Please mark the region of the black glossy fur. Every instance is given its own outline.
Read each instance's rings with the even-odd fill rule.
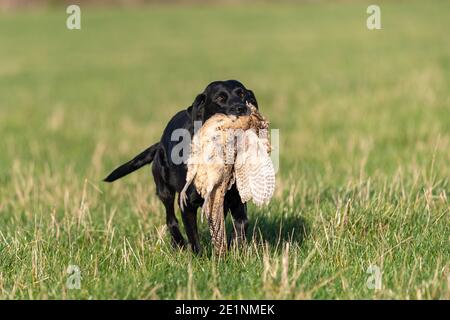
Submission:
[[[194,131],[194,121],[199,121],[203,123],[214,114],[219,113],[230,115],[240,115],[249,114],[250,111],[246,105],[247,101],[258,107],[255,96],[252,91],[247,89],[239,82],[234,80],[216,81],[209,84],[202,93],[197,96],[191,106],[177,113],[169,122],[166,127],[159,143],[153,145],[133,159],[114,170],[104,181],[112,182],[128,174],[153,161],[152,170],[158,196],[165,206],[166,214],[166,222],[175,245],[184,247],[186,243],[180,231],[174,208],[175,195],[181,191],[186,182],[187,167],[184,163],[178,164],[173,162],[171,157],[172,151],[182,138],[172,141],[172,133],[177,129],[186,128],[192,138]],[[245,238],[248,224],[246,205],[242,203],[235,185],[226,194],[224,204],[225,215],[230,211],[233,218],[234,226],[230,241],[242,242]],[[192,185],[187,190],[187,204],[182,211],[182,218],[189,242],[193,251],[198,254],[201,250],[197,228],[197,209],[203,204],[203,200]]]

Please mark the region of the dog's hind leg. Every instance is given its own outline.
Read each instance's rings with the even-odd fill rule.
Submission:
[[[186,243],[185,240],[180,231],[178,221],[175,214],[174,204],[175,198],[175,191],[167,185],[160,174],[161,170],[154,164],[152,170],[156,186],[156,191],[157,195],[162,202],[165,208],[166,214],[166,223],[170,233],[172,237],[172,244],[176,247],[184,248]]]
[[[170,233],[172,237],[172,241],[174,245],[183,248],[185,245],[185,240],[180,231],[178,221],[175,215],[174,205],[175,195],[174,193],[171,197],[164,198],[160,198],[164,205],[166,212],[166,223]]]

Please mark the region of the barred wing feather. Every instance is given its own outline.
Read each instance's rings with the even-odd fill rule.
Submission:
[[[247,202],[251,199],[256,205],[261,206],[268,203],[273,195],[275,187],[275,174],[272,162],[267,152],[267,147],[263,140],[259,139],[255,132],[252,130],[247,130],[245,133],[245,148],[238,152],[235,165],[236,184],[240,195],[243,202]]]

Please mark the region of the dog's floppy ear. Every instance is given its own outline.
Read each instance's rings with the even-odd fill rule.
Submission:
[[[188,110],[189,110],[192,121],[203,121],[204,117],[204,107],[206,99],[206,95],[203,93],[198,95],[197,96],[192,105]]]
[[[247,101],[254,105],[257,109],[259,109],[258,104],[256,98],[256,97],[253,92],[252,90],[247,89],[248,97],[247,96]]]

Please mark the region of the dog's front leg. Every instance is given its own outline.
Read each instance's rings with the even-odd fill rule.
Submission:
[[[233,220],[233,228],[231,236],[229,242],[229,247],[234,244],[241,245],[245,242],[248,226],[247,209],[246,204],[240,203],[230,206],[230,209]]]
[[[192,206],[188,200],[181,210],[182,218],[187,236],[192,249],[195,254],[201,254],[201,248],[198,234],[197,221],[197,207]]]

